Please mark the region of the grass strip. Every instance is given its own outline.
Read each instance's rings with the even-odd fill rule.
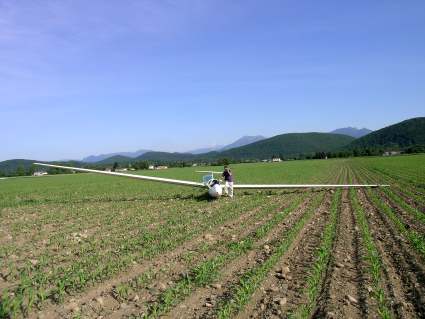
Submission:
[[[218,277],[220,269],[230,261],[240,256],[250,250],[254,248],[254,243],[265,236],[268,232],[284,219],[288,214],[299,206],[307,195],[303,195],[295,198],[296,199],[281,212],[277,214],[270,220],[258,228],[239,242],[233,242],[228,244],[228,252],[214,257],[202,263],[195,267],[173,286],[164,291],[160,297],[158,302],[150,306],[143,318],[156,318],[165,313],[191,293],[195,288],[204,286],[211,283]]]
[[[336,235],[337,223],[341,205],[341,196],[342,192],[339,188],[333,195],[330,211],[330,221],[326,226],[323,235],[321,243],[315,254],[315,262],[310,269],[309,274],[306,280],[307,284],[306,289],[308,298],[306,303],[297,308],[291,316],[295,318],[307,318],[311,317],[314,308],[316,304],[322,282],[329,264],[333,245]]]
[[[350,197],[357,221],[359,225],[363,244],[366,249],[366,259],[369,265],[368,270],[371,276],[373,285],[373,295],[378,305],[378,312],[381,318],[387,319],[393,317],[388,305],[387,299],[384,291],[382,287],[382,262],[379,253],[371,235],[366,216],[363,209],[359,203],[355,189],[350,189]]]
[[[288,232],[284,234],[284,236],[275,249],[272,255],[269,256],[266,261],[245,273],[236,285],[232,294],[233,297],[221,304],[217,310],[217,318],[230,318],[235,313],[241,310],[249,301],[252,295],[264,279],[289,248],[292,243],[304,226],[309,221],[324,198],[324,194],[322,193],[314,199],[312,204],[307,211]]]

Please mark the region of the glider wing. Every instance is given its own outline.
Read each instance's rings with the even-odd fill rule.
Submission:
[[[63,169],[100,174],[125,177],[136,179],[151,181],[179,185],[197,187],[205,187],[204,183],[200,183],[191,181],[163,178],[148,176],[132,174],[113,172],[103,171],[91,169],[72,167],[56,165],[41,163],[33,163],[36,165]]]

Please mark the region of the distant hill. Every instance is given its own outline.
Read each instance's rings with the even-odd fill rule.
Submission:
[[[115,155],[97,162],[95,163],[90,163],[93,164],[114,164],[115,162],[120,163],[129,163],[132,161],[134,161],[134,158],[129,157],[120,155]]]
[[[312,155],[317,152],[338,152],[347,153],[347,156],[354,155],[381,155],[383,150],[401,150],[412,151],[417,145],[422,150],[425,146],[425,117],[418,117],[401,122],[370,133],[357,139],[348,135],[329,133],[295,133],[283,134],[264,139],[260,136],[245,137],[227,146],[232,148],[220,151],[214,151],[200,154],[159,152],[147,151],[135,158],[118,154],[103,159],[95,163],[85,163],[76,161],[56,162],[50,163],[61,163],[68,166],[79,166],[94,167],[116,163],[125,164],[135,161],[188,162],[209,162],[225,158],[237,160],[251,159],[256,160],[269,158],[273,156],[294,157],[301,155]],[[7,175],[17,174],[18,168],[28,172],[35,160],[19,159],[0,161],[0,174]],[[255,140],[260,139],[252,143],[237,147],[232,146]]]
[[[372,132],[373,131],[366,128],[359,129],[354,127],[346,127],[344,128],[340,128],[332,131],[329,133],[337,134],[341,134],[350,136],[355,138],[359,138],[364,136]]]
[[[221,148],[220,151],[222,151],[226,150],[243,146],[256,142],[266,139],[264,136],[258,135],[256,136],[244,136],[232,143]]]
[[[326,133],[314,133],[292,133],[279,135],[244,146],[224,151],[219,153],[220,157],[226,157],[236,159],[258,159],[269,158],[273,156],[296,156],[300,154],[305,154],[319,152],[325,152],[334,151],[350,143],[354,138],[346,135]]]
[[[162,154],[173,154],[166,152],[155,152],[150,150],[146,150],[142,149],[135,152],[119,152],[96,155],[91,155],[84,158],[81,161],[85,163],[108,164],[116,162],[121,163],[128,162],[134,159],[138,158],[142,155],[149,152],[153,154],[147,156],[147,158],[151,158],[154,155],[163,158]],[[186,154],[188,153],[197,155],[198,154],[210,153],[210,152],[226,150],[228,149],[246,145],[263,139],[266,137],[260,136],[243,136],[234,142],[228,145],[219,145],[212,147],[208,147],[196,149],[187,152],[174,154]],[[184,155],[185,156],[176,156],[179,158],[185,158],[188,156]]]
[[[196,154],[194,155],[207,153],[211,152],[218,151],[224,147],[226,146],[221,145],[217,145],[217,146],[201,148],[188,151],[185,153]]]
[[[425,145],[425,117],[420,117],[407,120],[401,122],[381,129],[373,132],[365,136],[355,140],[350,143],[346,148],[353,149],[378,148],[401,149],[416,145]]]
[[[265,139],[265,137],[260,135],[256,135],[258,136],[244,136],[232,143],[227,145],[219,145],[211,147],[201,148],[189,151],[186,153],[197,154],[202,154],[212,152],[221,151],[246,145],[252,143]]]
[[[178,162],[179,161],[190,161],[195,159],[201,156],[202,155],[198,155],[187,153],[179,153],[159,152],[148,152],[138,157],[137,160],[158,161]]]
[[[37,160],[19,159],[10,159],[12,160],[8,160],[0,162],[0,174],[7,175],[13,175],[17,172],[18,168],[21,169],[21,167],[24,171],[28,172],[31,168],[34,162],[41,162]],[[82,163],[77,161],[66,161],[62,162],[55,161],[57,162],[49,162],[55,164],[63,164],[69,166],[81,166]],[[39,166],[37,166],[33,168],[35,171],[40,170],[45,170],[47,169]]]
[[[238,159],[265,159],[274,156],[297,156],[301,154],[312,154],[316,152],[326,152],[336,150],[350,143],[354,138],[345,135],[326,133],[292,133],[279,135],[271,138],[265,139],[243,146],[219,152],[212,152],[201,154],[179,153],[155,152],[147,152],[136,159],[142,160],[170,162],[177,161],[204,161],[213,160],[221,158]]]
[[[94,163],[99,162],[112,157],[115,156],[121,156],[131,158],[135,158],[147,152],[149,152],[149,150],[137,150],[139,151],[131,152],[119,152],[111,153],[96,155],[91,155],[82,159],[81,161],[87,163]]]
[[[0,162],[0,172],[4,174],[5,175],[7,175],[15,173],[18,168],[21,167],[25,170],[29,170],[33,163],[37,161],[34,160],[20,159],[10,159],[12,160],[8,160]]]

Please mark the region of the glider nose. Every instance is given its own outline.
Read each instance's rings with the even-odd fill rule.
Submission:
[[[222,190],[221,186],[217,184],[218,185],[215,185],[210,188],[209,188],[208,192],[210,196],[210,197],[215,198],[219,198],[222,194]]]

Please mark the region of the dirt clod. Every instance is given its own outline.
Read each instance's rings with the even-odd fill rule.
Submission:
[[[104,305],[104,301],[103,297],[100,296],[95,299],[98,304],[102,306]]]
[[[289,266],[283,266],[281,269],[281,273],[286,274],[287,274],[291,271],[290,270]]]
[[[351,303],[356,304],[358,303],[358,300],[352,296],[350,295],[346,295],[347,300]]]
[[[284,298],[280,298],[278,302],[280,306],[281,305],[282,306],[286,304],[287,302],[287,298],[283,297]]]
[[[222,285],[218,283],[214,284],[212,284],[211,287],[215,289],[221,289],[222,287]]]
[[[165,289],[167,288],[166,284],[162,283],[158,283],[157,288],[161,291],[167,290]]]
[[[213,235],[209,234],[205,234],[204,237],[204,239],[211,241],[215,240],[214,239]]]
[[[70,302],[68,306],[67,305],[67,310],[72,312],[73,313],[79,312],[80,310],[80,308],[76,302]]]

